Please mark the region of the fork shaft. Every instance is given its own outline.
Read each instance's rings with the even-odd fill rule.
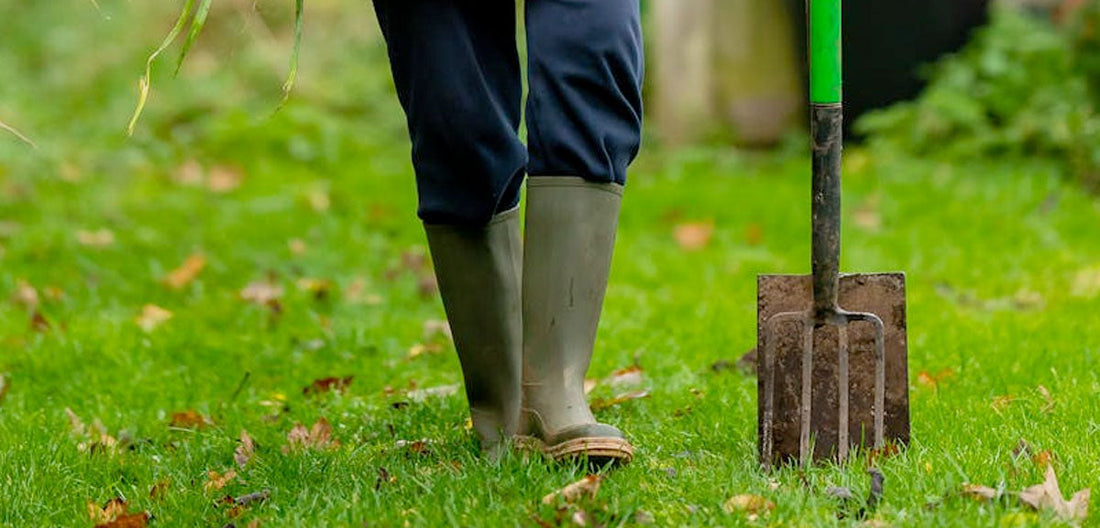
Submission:
[[[814,307],[815,317],[820,320],[837,311],[839,272],[841,217],[841,170],[843,114],[842,105],[838,104],[812,104],[811,134],[813,139],[812,214],[812,262]]]

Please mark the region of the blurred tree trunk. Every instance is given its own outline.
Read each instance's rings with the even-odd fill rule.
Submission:
[[[654,115],[660,136],[668,143],[681,144],[715,136],[732,138],[736,144],[756,146],[774,144],[791,125],[797,123],[803,99],[793,33],[784,4],[770,0],[653,0],[651,13],[655,39],[651,53],[654,64]]]

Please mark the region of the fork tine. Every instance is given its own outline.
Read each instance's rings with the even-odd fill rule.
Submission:
[[[843,463],[847,460],[849,451],[849,355],[848,329],[847,324],[838,326],[838,382],[837,386],[838,394],[838,462]]]
[[[812,405],[812,383],[814,338],[814,325],[812,321],[804,322],[803,334],[802,379],[802,391],[800,405],[801,414],[800,425],[800,461],[804,464],[809,464],[811,459],[810,433],[811,429]]]

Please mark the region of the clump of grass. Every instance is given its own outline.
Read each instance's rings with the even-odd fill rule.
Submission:
[[[196,0],[186,0],[176,22],[158,47],[147,57],[144,74],[139,80],[139,94],[136,107],[127,127],[127,136],[132,136],[145,107],[151,87],[151,73],[153,64],[158,57],[172,45],[186,26],[190,27],[179,53],[174,74],[178,74],[189,51],[204,28],[213,0],[199,0],[197,7]],[[280,108],[286,103],[295,84],[303,29],[304,0],[295,0],[295,22],[294,39],[287,78],[282,87],[283,95],[278,108]]]

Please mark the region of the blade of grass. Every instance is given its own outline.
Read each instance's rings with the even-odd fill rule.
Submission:
[[[282,108],[287,102],[296,80],[303,28],[304,0],[296,0],[295,28],[294,35],[294,42],[290,62],[290,66],[287,78],[283,86],[283,98],[278,108]]]
[[[180,52],[174,74],[178,74],[189,51],[203,28],[213,0],[201,0],[193,19],[192,19],[189,32]]]
[[[38,148],[36,144],[26,136],[16,129],[2,121],[0,121],[0,128],[10,133],[27,144],[36,149]]]
[[[157,48],[147,57],[144,75],[139,80],[139,95],[138,102],[127,128],[127,135],[132,136],[147,101],[151,80],[151,66],[156,59],[178,36],[190,16],[194,6],[194,0],[187,0],[175,24],[169,33]]]

